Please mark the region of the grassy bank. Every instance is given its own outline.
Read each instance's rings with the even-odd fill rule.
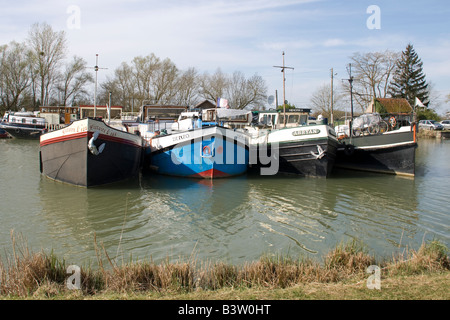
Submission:
[[[277,300],[284,299],[450,299],[449,287],[450,279],[450,261],[447,248],[439,242],[435,241],[424,244],[417,250],[406,250],[402,254],[383,261],[377,261],[365,251],[363,247],[355,243],[344,244],[337,247],[325,256],[322,263],[307,259],[294,259],[290,257],[263,257],[258,261],[236,266],[218,262],[211,263],[198,261],[194,259],[184,262],[173,262],[168,261],[158,264],[151,262],[136,262],[119,265],[110,260],[108,266],[101,265],[97,268],[80,268],[80,290],[68,290],[67,285],[67,263],[54,255],[43,252],[32,253],[24,246],[18,249],[15,244],[12,256],[0,262],[0,298],[5,299],[186,299],[204,300],[265,299]],[[370,265],[377,265],[380,269],[381,289],[368,289],[367,280],[371,275],[366,271]]]

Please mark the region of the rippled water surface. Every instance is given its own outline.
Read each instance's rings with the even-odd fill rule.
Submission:
[[[36,252],[43,249],[47,252],[51,250],[71,263],[81,265],[97,261],[95,244],[106,249],[110,257],[119,257],[127,260],[150,259],[154,260],[186,258],[192,255],[201,260],[218,260],[233,263],[255,260],[265,254],[288,254],[292,256],[306,255],[319,258],[340,243],[355,239],[362,241],[372,254],[385,257],[406,247],[418,248],[424,240],[437,239],[450,246],[450,141],[421,140],[417,150],[416,175],[414,179],[395,176],[344,171],[338,171],[329,179],[245,175],[234,178],[209,181],[146,175],[133,180],[111,186],[89,189],[80,188],[52,181],[40,175],[38,156],[40,144],[36,141],[0,140],[0,246],[3,254],[11,251],[11,231],[26,238],[27,245]]]

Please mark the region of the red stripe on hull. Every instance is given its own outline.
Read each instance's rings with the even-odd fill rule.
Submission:
[[[216,169],[210,169],[205,171],[189,176],[195,178],[207,178],[205,179],[214,178],[218,178],[229,177],[230,175],[226,173]]]
[[[68,135],[57,137],[45,140],[40,142],[40,146],[43,146],[60,142],[77,139],[86,137],[87,136],[87,132],[82,132],[80,133],[79,133]]]
[[[43,146],[55,143],[72,140],[86,137],[90,138],[93,136],[93,132],[83,132],[79,133],[68,135],[57,137],[40,142],[40,146]],[[126,144],[136,147],[140,148],[141,146],[137,145],[131,141],[116,137],[108,136],[110,135],[99,134],[98,140],[99,139],[114,142]]]

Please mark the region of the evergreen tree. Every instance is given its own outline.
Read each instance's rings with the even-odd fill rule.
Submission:
[[[414,107],[416,97],[420,99],[424,105],[428,105],[429,101],[429,89],[425,79],[425,75],[422,68],[423,64],[411,44],[408,44],[405,51],[403,51],[400,58],[397,62],[397,67],[390,85],[389,94],[394,98],[403,98],[407,99],[411,106]]]

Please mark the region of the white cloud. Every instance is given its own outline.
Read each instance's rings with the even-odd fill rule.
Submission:
[[[347,43],[343,40],[338,38],[333,38],[335,39],[328,39],[323,42],[323,46],[328,47],[336,47],[345,45]]]

